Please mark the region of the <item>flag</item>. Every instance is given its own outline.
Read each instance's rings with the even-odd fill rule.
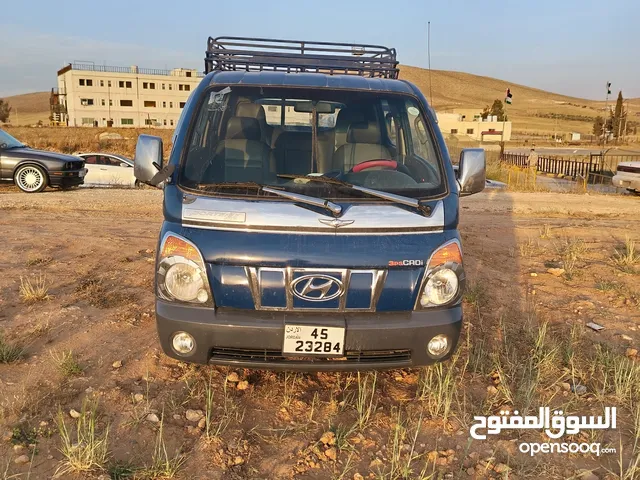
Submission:
[[[610,95],[611,93],[611,82],[607,82],[607,94]]]
[[[509,88],[506,90],[505,103],[510,104],[512,103],[512,95]]]

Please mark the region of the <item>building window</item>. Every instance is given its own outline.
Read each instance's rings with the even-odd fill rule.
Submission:
[[[122,118],[121,121],[121,125],[133,125],[133,119],[127,118]]]
[[[268,111],[271,112],[276,112],[278,111],[278,107],[273,105],[269,105],[271,106],[268,106]]]
[[[113,100],[111,99],[109,99],[109,106],[113,106]]]
[[[131,100],[120,100],[120,106],[125,107],[132,107],[133,105],[133,101]]]
[[[162,89],[165,90],[165,84],[163,82],[162,86]]]
[[[190,85],[186,84],[184,86],[185,91],[190,91]]]
[[[191,77],[191,73],[193,72],[188,71],[186,72],[185,73],[186,77]]]
[[[94,104],[94,99],[85,98],[81,98],[81,105],[86,106],[93,106]]]
[[[450,133],[452,134],[456,134],[458,133],[458,129],[451,129]]]
[[[155,82],[154,84],[153,82],[149,84],[149,88],[151,89],[155,89]]]
[[[179,84],[178,87],[179,87],[179,91],[183,91],[183,84]]]
[[[472,129],[467,129],[466,133],[471,135],[472,134],[474,133],[474,129],[470,128]]]
[[[155,108],[156,106],[156,101],[144,101],[144,107],[151,108]]]
[[[166,108],[166,101],[163,101],[162,103],[162,107],[165,108]]]
[[[93,125],[94,123],[94,118],[82,117],[81,121],[82,125]]]
[[[122,88],[132,88],[132,82],[130,81],[119,81],[119,87]]]
[[[143,82],[143,89],[147,89],[148,87],[148,82]]]
[[[119,81],[119,86],[120,88],[124,88],[125,86],[125,82],[123,81]]]
[[[180,102],[180,108],[184,108],[186,102]]]
[[[111,85],[111,81],[107,81],[107,85],[109,88],[113,85]]]
[[[173,102],[170,102],[169,104],[169,108],[173,108]]]
[[[156,119],[152,119],[149,118],[145,119],[145,125],[149,126],[153,126],[156,122]]]
[[[85,86],[85,80],[83,79],[79,79],[79,85],[81,86]]]
[[[174,124],[174,122],[172,118],[170,121],[170,125],[173,126]]]
[[[86,79],[86,86],[92,86],[92,80],[90,79]]]
[[[169,90],[172,90],[172,84],[169,84],[168,87]]]
[[[100,80],[100,87],[104,87],[104,81],[102,80]]]
[[[166,126],[167,125],[167,121],[165,118],[163,121],[163,125]]]
[[[493,128],[489,128],[488,131],[490,132],[494,132],[497,131]]]
[[[101,99],[101,106],[105,106],[105,99]]]
[[[186,84],[179,84],[179,90],[182,91],[190,91],[190,85]]]

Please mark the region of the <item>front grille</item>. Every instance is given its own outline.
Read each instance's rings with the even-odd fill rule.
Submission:
[[[84,162],[85,161],[73,161],[71,162],[66,162],[65,165],[65,170],[78,170],[82,168],[83,168]]]
[[[363,350],[347,351],[343,357],[320,357],[284,356],[280,350],[222,348],[218,347],[211,350],[212,360],[236,361],[241,362],[266,363],[290,363],[305,364],[334,362],[339,363],[381,363],[379,364],[403,362],[410,363],[411,359],[411,350]]]

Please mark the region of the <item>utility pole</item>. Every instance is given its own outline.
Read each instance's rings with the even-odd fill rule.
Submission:
[[[610,92],[611,83],[607,82],[606,86],[607,92],[605,102],[605,109],[603,127],[603,147],[606,143],[606,132],[607,128],[606,127],[607,123],[608,107],[608,99]]]

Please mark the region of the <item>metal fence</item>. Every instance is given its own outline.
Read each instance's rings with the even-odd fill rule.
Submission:
[[[200,78],[204,76],[202,72],[187,70],[176,69],[172,70],[160,69],[151,69],[134,66],[130,67],[108,66],[89,63],[83,63],[75,62],[70,65],[73,70],[78,70],[99,72],[120,73],[128,73],[150,75],[178,76],[183,77],[195,77]]]
[[[575,160],[552,156],[538,156],[537,171],[539,172],[566,176],[575,179],[578,177],[586,178],[593,174],[602,174],[602,161],[595,156],[591,156],[588,161]],[[529,155],[510,154],[503,154],[500,162],[521,167],[529,167]]]

